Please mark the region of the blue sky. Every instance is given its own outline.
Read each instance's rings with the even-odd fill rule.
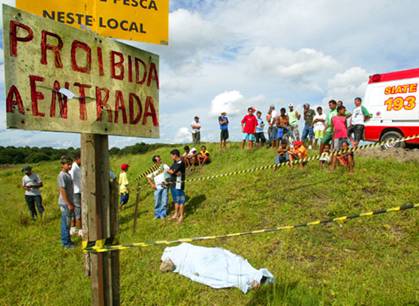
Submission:
[[[270,104],[280,107],[293,103],[301,110],[301,104],[308,102],[314,106],[323,104],[330,98],[341,99],[351,106],[354,96],[363,96],[369,74],[418,67],[419,43],[417,39],[419,2],[411,0],[392,1],[382,0],[361,1],[357,0],[319,0],[315,1],[251,0],[195,1],[171,0],[169,21],[170,25],[169,46],[162,46],[130,42],[129,43],[160,55],[160,107],[161,139],[148,139],[121,137],[110,137],[111,146],[123,146],[142,141],[151,142],[185,142],[190,140],[189,130],[193,115],[200,115],[203,125],[202,138],[208,141],[215,141],[219,138],[216,116],[221,110],[227,110],[231,117],[231,133],[234,139],[239,139],[240,120],[248,105],[252,105],[265,112]],[[1,78],[0,145],[67,146],[79,146],[79,135],[73,134],[5,130],[5,125],[3,77]],[[10,0],[1,2],[14,3]]]

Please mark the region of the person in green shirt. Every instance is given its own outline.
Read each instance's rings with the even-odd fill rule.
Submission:
[[[295,140],[299,141],[300,139],[298,124],[299,119],[300,121],[301,116],[294,108],[293,104],[289,104],[289,110],[288,114],[289,120],[289,133],[294,142]]]
[[[327,144],[330,144],[333,136],[333,130],[331,122],[332,122],[332,118],[337,115],[337,103],[334,99],[330,100],[328,104],[329,106],[329,112],[326,117],[325,128],[325,134],[320,147],[320,154],[322,154],[324,150],[324,146]]]

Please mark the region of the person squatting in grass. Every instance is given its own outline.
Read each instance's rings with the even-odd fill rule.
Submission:
[[[74,194],[74,188],[72,179],[69,173],[71,169],[72,163],[72,159],[67,156],[62,156],[60,160],[61,166],[61,170],[57,177],[57,182],[59,190],[59,195],[58,204],[61,211],[61,241],[64,248],[72,248],[75,246],[71,240],[70,231],[70,223],[75,209],[73,196]]]
[[[306,159],[308,157],[308,153],[306,148],[305,147],[303,142],[301,141],[294,141],[293,146],[293,148],[288,151],[289,157],[290,162],[293,163],[292,162]],[[303,168],[305,166],[306,162],[299,162],[301,168]]]
[[[198,155],[198,160],[199,164],[201,167],[205,164],[209,164],[211,162],[210,155],[209,151],[207,150],[206,146],[201,146],[201,149]]]
[[[365,122],[369,120],[372,116],[368,111],[362,104],[362,100],[360,97],[356,97],[354,100],[355,107],[351,116],[350,121],[350,126],[348,130],[348,136],[351,141],[353,146],[357,147],[360,141],[364,139],[364,128]],[[353,140],[351,139],[353,134]]]
[[[220,128],[220,149],[226,149],[226,143],[229,137],[229,133],[228,128],[229,120],[226,112],[222,112],[218,119],[218,121]]]
[[[258,125],[256,127],[255,134],[256,144],[259,148],[260,147],[265,144],[266,140],[264,133],[264,130],[265,124],[261,116],[262,116],[262,112],[261,111],[257,111],[256,113]]]
[[[248,114],[244,116],[244,117],[241,122],[242,129],[243,135],[243,140],[241,146],[243,150],[246,142],[248,143],[248,149],[251,150],[253,149],[253,144],[255,140],[255,134],[257,124],[258,126],[257,119],[254,115],[254,111],[255,111],[253,107],[249,107],[248,110]]]
[[[38,215],[42,218],[43,214],[45,210],[42,203],[42,198],[41,193],[39,188],[43,187],[43,182],[37,174],[32,172],[32,169],[28,164],[21,169],[24,174],[22,178],[22,186],[25,191],[25,200],[31,216],[32,220],[35,221]]]
[[[74,209],[73,219],[72,219],[71,223],[70,234],[76,234],[82,228],[81,223],[81,173],[80,169],[81,161],[80,154],[78,153],[74,156],[74,160],[70,171],[69,172],[73,181],[74,191],[73,197],[74,201],[73,203],[75,208]]]
[[[275,164],[280,164],[284,163],[289,162],[289,155],[288,153],[289,149],[288,144],[286,141],[282,141],[279,146],[279,147],[277,151],[277,155],[275,159]]]
[[[155,201],[154,210],[154,219],[164,219],[167,215],[168,191],[168,182],[171,176],[168,172],[170,168],[168,165],[163,163],[159,155],[155,155],[151,158],[154,164],[159,167],[157,170],[147,176],[147,179],[151,187],[154,191],[154,203]]]
[[[171,190],[172,196],[175,206],[175,211],[170,220],[177,220],[179,224],[183,222],[184,216],[184,205],[186,200],[184,191],[185,187],[185,165],[180,156],[179,150],[175,149],[170,152],[173,163],[167,173],[171,175],[171,181],[172,185]]]
[[[341,148],[344,152],[341,153],[333,156],[332,161],[332,170],[335,170],[337,162],[339,162],[339,166],[340,165],[347,168],[350,173],[352,173],[354,168],[354,153],[352,152],[345,152],[345,151],[350,149],[348,140],[344,140],[343,142],[342,140]]]
[[[320,156],[319,160],[320,162],[320,166],[321,168],[328,167],[331,163],[331,157],[330,144],[325,144],[324,147],[324,149]]]
[[[127,175],[127,172],[129,168],[129,165],[125,163],[121,165],[121,171],[119,175],[119,179],[118,182],[119,186],[120,202],[120,209],[123,209],[124,207],[127,203],[129,199],[129,183]]]
[[[188,145],[184,146],[184,152],[182,156],[183,157],[181,157],[185,164],[185,167],[188,168],[192,166],[195,166],[198,162],[198,158],[197,160],[198,154],[197,150],[193,147],[192,150]]]

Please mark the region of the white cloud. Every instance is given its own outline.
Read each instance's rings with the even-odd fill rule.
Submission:
[[[327,92],[326,99],[332,98],[344,101],[346,105],[351,105],[354,98],[358,96],[364,96],[364,95],[368,81],[368,76],[370,75],[365,69],[358,67],[352,67],[344,72],[336,74],[335,76],[328,81],[328,88]]]
[[[187,143],[191,142],[191,133],[187,127],[182,127],[180,128],[179,128],[174,139],[173,138],[173,143]]]
[[[236,90],[231,91],[227,91],[217,95],[211,102],[211,115],[218,116],[221,112],[225,112],[230,115],[238,114],[241,110],[244,102],[244,98],[240,92]]]

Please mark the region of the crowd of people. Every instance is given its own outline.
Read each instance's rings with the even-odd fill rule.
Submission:
[[[264,119],[262,112],[257,110],[253,107],[249,107],[246,114],[241,121],[242,133],[241,149],[254,150],[254,143],[258,147],[264,146],[276,150],[275,163],[293,165],[297,160],[300,167],[304,167],[309,150],[319,148],[321,167],[329,167],[334,170],[338,164],[345,167],[351,172],[354,166],[354,154],[348,150],[351,146],[356,147],[363,138],[365,122],[372,117],[362,103],[361,98],[354,98],[355,106],[352,113],[348,112],[342,101],[330,100],[328,104],[329,109],[327,113],[319,106],[314,111],[309,104],[304,104],[302,115],[290,104],[287,111],[284,107],[277,113],[275,107],[271,105]],[[185,197],[185,181],[187,170],[201,167],[211,162],[211,156],[206,146],[202,144],[199,151],[194,147],[185,146],[183,155],[178,149],[174,149],[170,152],[171,166],[165,164],[159,155],[152,156],[152,160],[156,170],[147,176],[148,183],[154,191],[154,219],[163,219],[167,217],[169,212],[168,201],[170,191],[174,205],[174,211],[170,219],[182,223],[185,215],[184,211]],[[58,203],[61,213],[61,240],[64,248],[73,248],[71,237],[81,232],[81,161],[79,153],[74,160],[67,156],[61,156],[61,170],[57,177],[57,183],[59,191]],[[25,199],[32,219],[41,218],[45,210],[42,201],[41,189],[43,185],[41,178],[33,172],[31,166],[25,166],[21,169],[24,174],[22,181],[22,186],[25,191]],[[129,182],[127,173],[130,165],[124,163],[120,167],[120,172],[118,180],[119,188],[119,206],[122,210],[129,201]],[[224,112],[219,115],[218,121],[220,128],[220,150],[226,149],[229,136],[229,128],[230,120]],[[200,138],[201,123],[196,115],[191,125],[194,146],[200,143]],[[298,122],[303,115],[304,124],[301,139]],[[111,180],[116,179],[115,175],[110,171]],[[267,126],[267,137],[265,137],[265,130]]]
[[[354,108],[351,114],[341,101],[330,100],[328,104],[329,109],[327,114],[320,105],[314,109],[308,103],[304,104],[302,114],[297,111],[292,103],[288,105],[288,110],[284,107],[280,108],[278,113],[274,105],[270,106],[264,119],[261,111],[252,106],[247,109],[247,113],[241,121],[242,137],[241,148],[251,150],[255,147],[265,146],[277,150],[276,163],[281,163],[304,159],[308,156],[308,150],[319,148],[321,156],[321,166],[329,165],[333,170],[338,163],[352,171],[354,165],[352,153],[340,153],[343,149],[357,146],[364,136],[364,123],[372,117],[362,103],[362,99],[358,97],[354,100]],[[220,130],[220,148],[225,150],[229,136],[229,119],[226,112],[222,112],[218,118]],[[195,116],[192,125],[192,142],[199,145],[201,125],[199,117]],[[302,116],[304,124],[300,138],[300,130],[299,123]],[[267,138],[264,131],[267,126]],[[333,151],[339,154],[329,154]]]

